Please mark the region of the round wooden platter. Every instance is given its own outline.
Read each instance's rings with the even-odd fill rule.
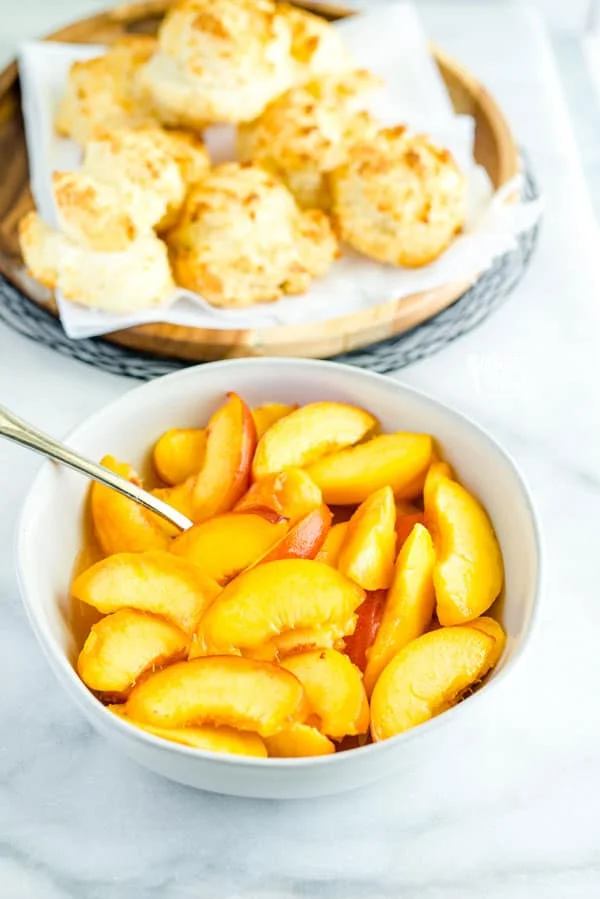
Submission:
[[[451,305],[470,285],[466,283],[452,283],[440,288],[397,300],[386,301],[374,307],[323,322],[255,329],[227,330],[192,328],[159,323],[134,327],[107,335],[106,339],[121,345],[156,355],[194,361],[202,361],[236,357],[285,355],[323,358],[366,346],[409,330]],[[25,270],[18,246],[17,228],[19,220],[33,205],[30,189],[25,139],[20,107],[17,65],[13,63],[0,74],[0,158],[4,175],[0,181],[0,271],[31,300],[57,314],[52,293],[32,279]],[[475,159],[486,169],[494,187],[499,188],[519,172],[519,158],[515,141],[501,110],[494,99],[470,73],[436,47],[431,48],[456,111],[473,117],[475,121]],[[154,33],[169,4],[169,0],[148,0],[141,3],[129,4],[74,23],[49,36],[48,40],[81,43],[110,43],[126,33]],[[297,4],[333,20],[351,14],[347,9],[309,0]]]

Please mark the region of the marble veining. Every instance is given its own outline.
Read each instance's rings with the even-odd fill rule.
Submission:
[[[512,674],[477,711],[439,733],[416,769],[403,771],[392,781],[334,799],[275,803],[211,796],[176,786],[135,766],[95,735],[58,686],[38,648],[19,599],[11,552],[17,511],[38,462],[9,444],[0,444],[0,899],[398,899],[588,899],[600,895],[600,719],[598,711],[600,609],[597,568],[600,501],[598,234],[549,44],[535,17],[506,4],[428,5],[425,18],[433,37],[471,66],[498,95],[532,158],[547,197],[547,212],[537,258],[519,289],[492,319],[436,356],[402,371],[398,377],[458,407],[488,428],[515,457],[530,486],[541,521],[545,568],[540,612],[529,649]],[[135,384],[58,356],[0,327],[0,400],[57,434]]]

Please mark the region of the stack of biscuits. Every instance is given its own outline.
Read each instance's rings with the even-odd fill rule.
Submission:
[[[57,133],[82,145],[83,161],[79,171],[53,173],[53,189],[59,227],[52,229],[33,211],[20,222],[22,254],[33,277],[77,303],[114,312],[129,312],[172,302],[178,286],[194,291],[214,306],[243,308],[307,291],[313,279],[324,274],[340,254],[340,239],[372,259],[393,265],[422,266],[437,258],[460,231],[465,220],[466,180],[448,151],[402,127],[384,128],[366,111],[367,96],[380,83],[369,71],[355,70],[338,31],[317,15],[271,0],[179,0],[167,13],[156,38],[140,36],[121,39],[98,58],[73,64],[55,119]],[[213,166],[202,141],[203,130],[218,123],[237,127],[237,161]]]

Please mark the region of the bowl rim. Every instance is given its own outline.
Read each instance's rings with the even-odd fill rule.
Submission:
[[[436,411],[451,415],[478,432],[493,452],[501,456],[511,469],[529,517],[535,552],[535,579],[528,625],[508,664],[488,683],[469,697],[469,703],[462,702],[423,723],[386,740],[357,747],[344,753],[294,758],[255,757],[202,750],[160,738],[115,715],[88,689],[57,644],[47,637],[30,604],[26,561],[28,521],[32,517],[39,487],[53,470],[53,463],[48,460],[42,463],[33,480],[22,504],[16,527],[14,554],[19,591],[32,629],[55,675],[61,681],[58,671],[72,684],[74,701],[79,696],[81,704],[90,706],[90,714],[99,714],[126,737],[130,737],[157,749],[193,759],[258,770],[297,770],[308,767],[348,764],[352,758],[366,758],[433,731],[479,701],[495,684],[503,684],[523,656],[538,622],[543,567],[541,530],[530,492],[515,460],[485,429],[471,418],[425,392],[384,375],[353,366],[331,361],[288,357],[227,359],[188,367],[142,384],[122,394],[79,422],[62,440],[69,445],[88,429],[130,403],[132,397],[149,394],[165,381],[173,382],[193,379],[198,371],[211,371],[217,368],[241,369],[266,366],[285,368],[291,364],[304,368],[351,373],[375,384],[391,386]]]

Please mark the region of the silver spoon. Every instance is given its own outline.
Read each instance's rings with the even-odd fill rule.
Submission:
[[[168,504],[103,466],[87,459],[66,445],[49,436],[16,416],[6,408],[0,405],[0,435],[66,466],[120,493],[150,510],[183,531],[192,527],[193,522]]]

